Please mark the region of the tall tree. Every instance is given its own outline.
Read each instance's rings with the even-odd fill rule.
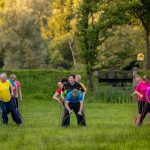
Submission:
[[[47,9],[49,12],[49,0],[41,0],[43,1],[37,0],[38,1],[30,0],[31,1],[25,0],[24,1],[18,0],[8,0],[10,1],[5,1],[4,9],[2,13],[0,14],[4,17],[4,22],[1,26],[2,37],[1,38],[2,45],[1,50],[2,48],[5,52],[4,65],[5,68],[10,69],[15,68],[13,69],[24,68],[35,68],[42,67],[45,63],[43,52],[46,47],[45,42],[43,39],[41,32],[41,21],[43,17],[47,16]]]
[[[135,19],[139,19],[145,31],[145,41],[146,45],[145,52],[145,69],[150,69],[150,0],[131,0],[129,4],[129,9],[128,9],[129,11]]]
[[[59,45],[62,44],[62,46],[58,46],[60,47],[60,49],[57,49],[58,47],[56,48],[56,51],[60,51],[57,53],[60,53],[64,59],[64,62],[68,61],[68,63],[71,62],[76,70],[77,70],[76,59],[76,50],[74,34],[76,19],[75,20],[76,15],[76,11],[78,4],[78,0],[63,0],[65,1],[57,0],[53,0],[52,3],[51,7],[52,11],[52,15],[49,20],[48,27],[49,34],[52,39],[53,39],[51,42],[50,48],[54,45],[53,43],[59,42],[55,45]],[[65,50],[67,55],[68,53],[68,58],[64,58],[64,56],[63,54]],[[64,46],[65,45],[66,45],[64,50],[62,49]],[[53,51],[51,48],[49,51]],[[70,53],[71,55],[71,61],[70,58]],[[63,39],[66,38],[66,40]],[[56,61],[58,60],[57,58]],[[53,59],[52,57],[51,59]],[[58,63],[57,61],[56,63]]]
[[[5,57],[4,53],[4,49],[2,47],[2,43],[0,39],[0,67],[1,69],[4,65],[4,57]],[[4,36],[2,34],[2,28],[1,27],[4,22],[4,20],[2,16],[0,16],[0,37]],[[0,0],[0,14],[3,12],[4,8],[4,0]]]
[[[144,32],[141,27],[138,26],[134,27],[136,26],[122,25],[124,26],[117,27],[113,32],[113,36],[111,36],[103,42],[103,44],[98,47],[99,53],[98,57],[100,62],[101,63],[94,67],[104,69],[108,68],[109,69],[123,69],[133,62],[134,62],[133,66],[134,64],[138,64],[137,60],[136,62],[137,54],[137,53],[144,52],[144,39],[140,37],[142,37],[144,36]],[[125,61],[122,61],[123,60]]]
[[[97,62],[97,49],[96,49],[99,43],[99,33],[97,21],[97,17],[95,20],[94,16],[99,10],[99,0],[92,1],[90,0],[83,0],[80,5],[78,13],[78,32],[77,34],[79,38],[79,43],[82,53],[82,57],[86,66],[86,70],[88,83],[88,86],[91,90],[92,91],[94,90],[93,79],[93,73],[92,71],[93,67]]]
[[[79,40],[79,44],[82,51],[82,57],[86,66],[87,77],[88,81],[88,85],[92,92],[94,86],[93,83],[93,68],[98,62],[98,58],[97,60],[98,53],[97,46],[101,45],[111,34],[113,30],[117,26],[126,22],[126,18],[121,19],[124,14],[124,10],[121,6],[121,8],[117,7],[112,12],[112,8],[115,7],[116,2],[112,1],[108,1],[98,0],[93,1],[89,0],[83,0],[80,5],[78,13],[78,29],[77,33]]]

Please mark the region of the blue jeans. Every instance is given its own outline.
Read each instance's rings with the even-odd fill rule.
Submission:
[[[10,112],[11,112],[12,117],[15,123],[19,125],[20,124],[22,123],[21,118],[20,118],[18,110],[15,108],[14,104],[12,99],[9,100],[11,101],[5,102],[2,101],[1,110],[2,108],[2,115],[3,123],[6,124],[8,123],[8,115],[7,117],[9,111]]]

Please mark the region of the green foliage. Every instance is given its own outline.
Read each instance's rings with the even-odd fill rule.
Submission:
[[[129,12],[131,14],[132,18],[139,20],[140,20],[140,24],[141,24],[145,31],[145,38],[146,36],[145,41],[145,63],[144,65],[145,69],[150,69],[150,60],[149,62],[150,56],[150,37],[149,39],[150,35],[150,8],[149,10],[150,6],[150,0],[133,0],[128,2],[128,7],[127,12]]]
[[[48,51],[49,55],[48,57],[49,65],[54,68],[62,68],[69,69],[73,67],[73,65],[77,65],[73,63],[73,57],[75,58],[76,59],[77,54],[76,52],[74,34],[76,23],[76,10],[78,5],[78,1],[76,0],[66,0],[62,1],[58,0],[53,0],[51,6],[52,14],[48,22],[48,33],[52,40],[49,44],[49,48]],[[73,49],[70,48],[70,41],[73,41]],[[74,55],[74,57],[72,53],[73,50]]]
[[[128,66],[131,62],[136,61],[137,54],[141,52],[144,52],[144,39],[140,38],[144,36],[144,33],[141,28],[129,26],[124,25],[124,26],[116,28],[114,32],[113,30],[113,36],[111,36],[107,39],[104,41],[102,45],[98,47],[99,51],[99,61],[102,63],[98,66],[101,68],[123,69],[124,67]],[[121,61],[124,60],[126,61]]]
[[[56,38],[53,40],[51,42],[49,46],[49,65],[50,63],[51,67],[56,68],[61,67],[67,69],[68,69],[73,66],[72,56],[69,45],[69,41],[72,37],[72,35],[68,34],[65,35],[58,38]]]
[[[83,59],[86,66],[86,70],[88,79],[88,85],[92,91],[93,87],[92,76],[92,71],[93,67],[97,62],[97,55],[98,53],[96,48],[97,48],[99,41],[98,37],[99,35],[98,28],[96,21],[96,20],[94,17],[94,13],[98,12],[99,10],[99,6],[98,8],[99,1],[94,1],[84,0],[80,5],[78,13],[78,28],[77,35],[79,39],[79,44],[80,48],[82,51],[82,55],[81,55]]]
[[[91,101],[95,101],[95,100],[100,103],[130,103],[132,101],[132,97],[129,96],[132,94],[133,90],[132,84],[125,84],[124,87],[120,87],[122,86],[119,84],[115,87],[114,87],[110,85],[108,85],[104,83],[95,83],[95,91],[93,97],[89,97],[90,101],[91,103]]]
[[[82,55],[85,62],[86,66],[87,73],[89,77],[89,82],[91,89],[92,87],[92,70],[94,66],[98,63],[98,52],[97,47],[101,45],[106,39],[112,35],[112,33],[113,29],[120,25],[124,24],[128,21],[128,17],[124,17],[125,11],[125,3],[118,4],[118,6],[116,1],[113,2],[95,1],[84,0],[80,5],[78,17],[78,35],[80,43],[79,43],[81,50],[82,48],[83,55]]]
[[[76,14],[75,13],[77,6],[77,2],[78,4],[77,0],[66,0],[62,1],[58,0],[53,0],[52,3],[51,7],[52,11],[52,15],[50,19],[49,18],[49,23],[48,25],[50,30],[49,31],[50,36],[53,38],[57,38],[66,34],[67,34],[72,31],[74,24],[73,22]]]
[[[143,30],[144,28],[147,35],[145,57],[146,66],[150,66],[149,55],[149,31],[150,13],[149,7],[150,3],[149,0],[119,0],[108,1],[98,0],[93,1],[91,0],[41,0],[23,0],[10,0],[8,1],[0,0],[0,67],[9,68],[61,68],[70,69],[75,68],[79,69],[82,67],[75,67],[82,65],[82,66],[86,64],[86,70],[91,77],[93,67],[98,66],[105,68],[122,68],[135,60],[137,52],[143,52],[144,38]],[[121,64],[121,59],[124,59],[126,63]],[[139,29],[137,32],[134,31],[135,27]],[[123,25],[128,24],[128,29]],[[132,36],[128,33],[133,31]],[[135,43],[139,43],[137,47]],[[138,32],[141,37],[138,37]]]
[[[47,15],[46,9],[48,9],[49,0],[40,1],[36,1],[36,4],[33,0],[29,1],[31,2],[25,1],[21,4],[20,0],[14,1],[10,1],[12,0],[5,2],[5,11],[2,11],[1,14],[5,21],[3,25],[2,23],[1,30],[1,49],[3,49],[5,54],[4,63],[5,64],[4,68],[8,69],[13,68],[13,69],[22,68],[34,68],[41,67],[45,64],[45,60],[44,55],[46,47],[46,43],[43,39],[41,35],[41,26],[40,21],[44,15]],[[43,9],[45,6],[45,10]]]

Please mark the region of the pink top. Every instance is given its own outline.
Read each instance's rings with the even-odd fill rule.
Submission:
[[[61,94],[62,89],[60,88],[59,88],[55,91],[59,94]]]
[[[148,88],[149,86],[150,88],[150,82],[147,84],[142,81],[142,82],[139,83],[136,87],[136,91],[138,91],[142,96],[143,94],[143,98],[142,99],[139,95],[138,97],[138,101],[146,101],[146,92]]]
[[[15,82],[14,82],[17,89],[14,89],[13,91],[14,97],[19,97],[17,95],[17,91],[21,86],[20,82],[16,80]]]

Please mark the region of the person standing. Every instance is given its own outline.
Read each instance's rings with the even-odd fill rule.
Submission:
[[[150,77],[148,75],[144,75],[143,77],[143,81],[139,82],[137,86],[136,85],[135,93],[134,91],[133,95],[138,95],[138,113],[136,121],[136,125],[138,125],[140,121],[142,113],[143,113],[146,100],[146,93],[147,89],[150,85]]]
[[[65,101],[61,99],[57,96],[61,95],[63,85],[61,81],[58,81],[57,86],[58,84],[58,87],[56,91],[53,96],[53,99],[57,101],[58,101],[58,102],[63,104],[64,102]]]
[[[11,74],[10,77],[10,81],[11,79],[14,83],[15,88],[12,92],[12,97],[14,101],[16,108],[18,108],[18,100],[19,98],[21,102],[22,101],[22,97],[21,84],[19,80],[18,82],[16,75],[15,74]]]
[[[141,125],[142,124],[144,119],[148,112],[149,114],[150,112],[150,87],[148,87],[146,93],[146,103],[144,109],[144,110],[141,116],[140,121],[137,125]]]
[[[14,88],[10,82],[11,81],[7,80],[7,75],[4,73],[3,72],[0,76],[0,98],[2,102],[1,108],[2,110],[2,116],[3,124],[8,124],[8,116],[7,116],[9,111],[10,111],[13,119],[16,124],[21,126],[22,124],[21,118],[20,118],[18,113],[16,109],[15,108],[12,97],[11,98],[11,93],[13,96],[12,92],[14,89]]]

